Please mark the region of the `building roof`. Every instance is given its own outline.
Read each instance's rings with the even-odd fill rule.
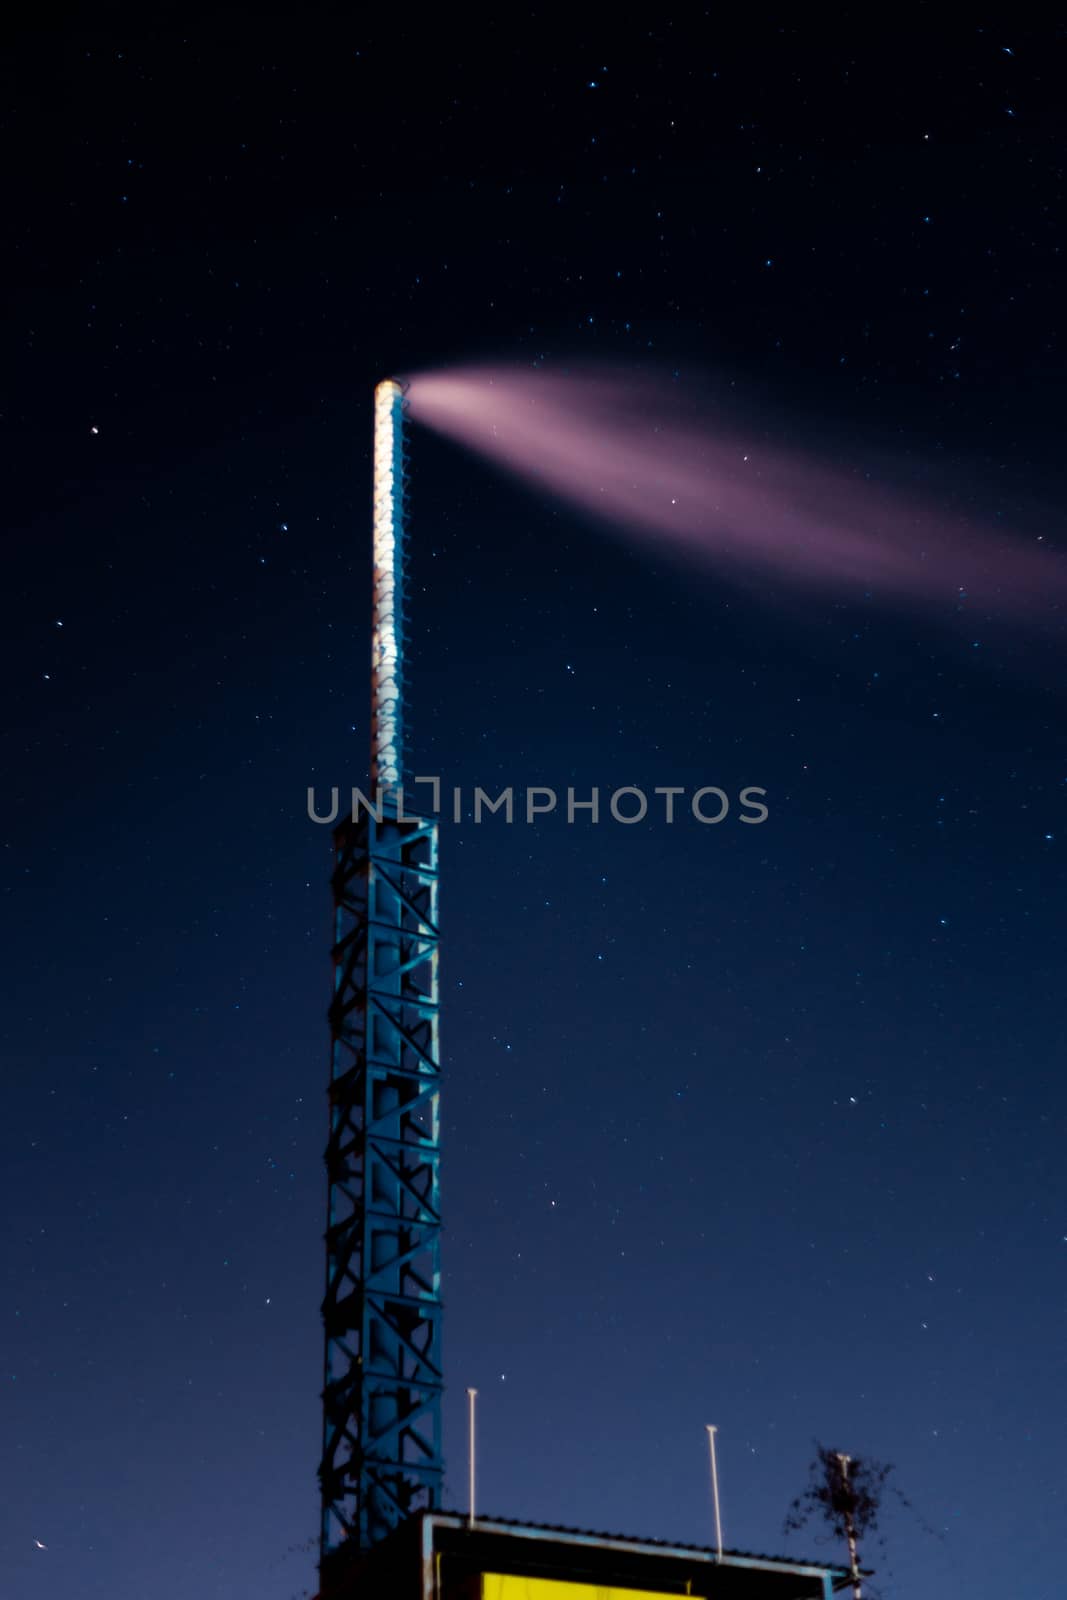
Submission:
[[[663,1557],[717,1564],[718,1550],[708,1544],[688,1544],[667,1539],[651,1539],[624,1533],[602,1533],[591,1528],[570,1528],[562,1523],[519,1522],[508,1517],[484,1517],[479,1514],[475,1516],[474,1534],[493,1534],[567,1544],[635,1557]],[[851,1579],[848,1569],[835,1562],[810,1562],[799,1555],[766,1555],[724,1548],[720,1568],[736,1568],[812,1578],[828,1576],[833,1590],[845,1587]],[[422,1512],[425,1521],[461,1530],[469,1529],[469,1513],[452,1510]]]
[[[472,1523],[468,1512],[426,1509],[413,1514],[381,1542],[364,1551],[342,1543],[321,1564],[322,1593],[332,1600],[396,1600],[402,1596],[429,1595],[427,1573],[435,1569],[440,1584],[443,1559],[446,1581],[442,1591],[471,1600],[480,1574],[504,1574],[636,1591],[714,1594],[718,1600],[750,1600],[757,1593],[765,1600],[822,1600],[850,1583],[849,1571],[835,1563],[808,1561],[798,1556],[771,1556],[723,1549],[721,1559],[713,1546],[586,1530],[563,1525],[476,1515]]]
[[[530,1531],[613,1544],[626,1544],[661,1550],[665,1553],[675,1552],[712,1558],[717,1554],[714,1546],[642,1536],[583,1529],[561,1524],[536,1523],[528,1520],[476,1514],[476,1527],[497,1526],[502,1531],[514,1531],[519,1528]],[[743,1560],[763,1562],[776,1566],[814,1568],[845,1577],[849,1576],[847,1569],[832,1562],[807,1560],[796,1555],[778,1556],[723,1547],[723,1555]],[[468,1512],[453,1510],[439,1510],[425,1515],[468,1521]]]

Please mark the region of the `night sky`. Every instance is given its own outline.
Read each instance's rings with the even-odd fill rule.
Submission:
[[[711,1539],[705,1423],[717,1423],[727,1545],[842,1560],[818,1531],[782,1533],[817,1440],[896,1464],[879,1565],[887,1599],[1063,1593],[1066,1183],[1063,1167],[1063,619],[1064,212],[1064,32],[926,25],[732,30],[681,11],[608,24],[503,10],[489,20],[229,7],[212,16],[26,28],[6,50],[4,696],[0,1391],[0,1569],[13,1597],[286,1600],[313,1585],[319,1449],[330,923],[328,830],[307,820],[306,788],[366,782],[368,735],[371,392],[380,377],[480,361],[562,372],[586,360],[707,394],[752,441],[917,493],[946,528],[973,517],[1019,548],[1047,547],[1051,600],[1020,617],[955,601],[909,610],[870,590],[734,578],[613,530],[424,428],[412,436],[412,764],[451,786],[765,786],[765,825],[442,823],[447,1503],[466,1507],[465,1386],[479,1388],[480,1510],[678,1541]]]

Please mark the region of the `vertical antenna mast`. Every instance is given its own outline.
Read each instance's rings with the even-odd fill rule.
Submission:
[[[476,1429],[475,1410],[478,1391],[474,1388],[467,1388],[469,1436],[468,1440],[469,1460],[469,1503],[468,1524],[473,1530],[475,1519],[475,1511]]]
[[[838,1451],[837,1456],[841,1474],[843,1513],[849,1552],[850,1566],[850,1573],[853,1589],[854,1600],[862,1600],[862,1584],[853,1508],[855,1503],[849,1477],[849,1470],[853,1459],[845,1453]]]
[[[717,1561],[721,1564],[723,1557],[723,1543],[716,1450],[716,1440],[717,1427],[713,1425],[706,1425],[709,1442],[712,1493],[716,1535]]]
[[[414,1512],[439,1507],[443,1474],[441,1439],[438,961],[437,820],[407,815],[397,803],[404,765],[403,638],[405,491],[402,388],[390,379],[375,390],[373,489],[373,585],[371,786],[382,789],[381,804],[340,824],[334,833],[334,992],[329,1014],[332,1041],[328,1175],[327,1279],[324,1303],[325,1360],[320,1577],[324,1595],[349,1548],[368,1549]]]
[[[371,783],[389,791],[403,782],[404,739],[403,694],[404,591],[406,544],[406,478],[403,389],[394,379],[377,384],[374,400],[372,700]]]

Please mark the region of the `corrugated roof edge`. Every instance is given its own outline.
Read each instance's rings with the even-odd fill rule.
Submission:
[[[712,1546],[695,1544],[682,1540],[673,1540],[579,1528],[564,1525],[534,1522],[524,1519],[484,1515],[478,1511],[475,1521],[476,1527],[484,1524],[521,1527],[548,1533],[564,1534],[613,1542],[636,1544],[652,1548],[680,1550],[713,1558],[717,1551]],[[835,1563],[808,1560],[797,1556],[781,1556],[725,1548],[722,1554],[748,1560],[762,1561],[780,1566],[814,1568],[832,1573],[835,1577],[849,1577],[848,1570]],[[468,1512],[448,1509],[422,1513],[428,1517],[445,1517],[464,1522],[468,1520]]]

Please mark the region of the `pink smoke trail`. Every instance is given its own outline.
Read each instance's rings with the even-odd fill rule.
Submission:
[[[453,369],[413,376],[407,384],[411,414],[419,420],[619,528],[655,538],[739,578],[773,574],[797,586],[870,591],[876,599],[917,606],[989,611],[1017,617],[1057,611],[1067,598],[1067,566],[1040,537],[1027,542],[934,510],[918,501],[842,471],[835,472],[812,458],[726,431],[719,421],[701,427],[699,416],[682,411],[676,385],[587,371],[558,377],[542,370],[503,366]]]

